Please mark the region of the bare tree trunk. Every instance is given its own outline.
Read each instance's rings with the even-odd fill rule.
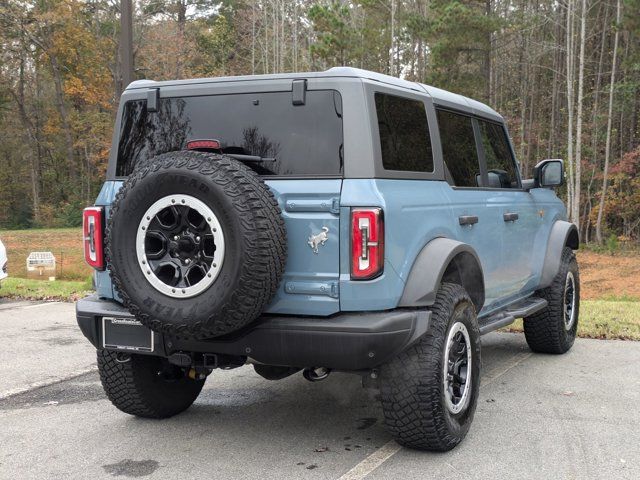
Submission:
[[[297,10],[298,6],[297,2],[294,2],[293,19],[293,71],[296,72],[298,71],[298,12]]]
[[[583,215],[584,221],[583,226],[584,232],[582,236],[580,237],[584,243],[589,243],[590,230],[589,225],[589,216],[592,209],[592,188],[595,175],[596,166],[594,162],[592,169],[589,182],[587,185],[587,189],[585,206]]]
[[[551,111],[551,118],[547,152],[547,158],[553,158],[557,147],[558,134],[556,126],[557,124],[561,88],[560,81],[562,61],[562,53],[560,48],[556,48],[554,53],[553,64],[552,94]],[[555,34],[558,39],[561,38],[562,28],[562,23],[558,20],[555,27]]]
[[[118,88],[116,92],[118,99],[123,91],[134,79],[133,46],[133,13],[132,0],[121,0],[121,20],[120,18],[121,26],[119,44],[120,50],[121,62],[116,62],[117,65],[121,65],[120,70],[123,78],[118,78]]]
[[[389,75],[397,75],[397,72],[395,71],[394,60],[395,36],[395,24],[396,4],[396,0],[391,0],[391,20],[390,43],[389,68]]]
[[[67,111],[64,99],[64,93],[61,73],[57,58],[54,54],[50,53],[48,55],[52,69],[55,90],[56,106],[61,119],[65,142],[66,152],[67,157],[66,160],[69,166],[70,173],[72,177],[77,177],[78,173],[74,163],[74,152],[73,139]]]
[[[572,204],[573,209],[572,214],[573,220],[580,232],[581,171],[582,138],[583,110],[584,76],[586,24],[587,8],[586,0],[582,0],[581,12],[580,43],[578,79],[577,118],[576,132],[575,171],[574,186],[573,190],[574,198]]]
[[[601,33],[601,39],[598,66],[594,91],[593,109],[592,116],[592,143],[591,147],[593,156],[592,163],[592,173],[587,192],[587,209],[585,213],[585,224],[583,225],[584,233],[585,243],[589,243],[590,239],[590,228],[591,224],[590,215],[593,207],[592,190],[596,167],[599,163],[598,158],[598,117],[600,90],[602,79],[603,63],[606,39],[606,30],[609,19],[609,6],[605,3],[604,10],[604,14],[603,27]]]
[[[280,14],[280,31],[279,48],[280,46],[279,55],[279,62],[280,60],[279,69],[280,72],[284,72],[286,67],[285,68],[286,46],[285,23],[285,3],[283,0],[280,5],[281,5]]]
[[[264,39],[264,69],[263,73],[266,74],[270,73],[269,70],[269,43],[268,32],[269,30],[268,25],[268,21],[267,6],[263,4],[263,26],[265,38]]]
[[[531,151],[533,130],[533,123],[535,107],[535,99],[537,75],[534,70],[532,77],[529,100],[529,114],[527,131],[526,136],[526,154],[524,160],[523,172],[528,178],[531,164]]]
[[[278,73],[278,64],[279,66],[278,57],[278,46],[277,42],[278,38],[277,17],[278,12],[277,5],[277,0],[274,0],[272,7],[272,27],[273,33],[272,37],[273,43],[272,47],[273,49],[273,73]]]
[[[551,119],[548,137],[547,154],[547,158],[551,158],[555,148],[556,130],[555,126],[557,114],[556,113],[558,102],[558,96],[559,92],[558,83],[558,70],[559,66],[558,55],[557,52],[554,56],[552,84],[551,103]]]
[[[251,53],[251,57],[252,75],[255,75],[255,53],[256,33],[256,25],[255,10],[256,8],[255,3],[252,3],[252,38]]]
[[[573,150],[574,142],[573,138],[574,110],[574,77],[573,22],[573,0],[567,0],[566,35],[566,77],[567,99],[567,113],[568,117],[567,138],[567,161],[569,178],[568,187],[568,197],[567,202],[570,221],[575,221],[573,217],[574,185],[574,167]]]
[[[602,222],[607,188],[611,141],[612,120],[613,112],[614,88],[616,69],[616,64],[619,36],[619,30],[621,15],[621,0],[617,0],[616,9],[616,22],[614,38],[614,46],[612,62],[611,74],[609,92],[609,100],[607,126],[605,149],[605,160],[603,172],[603,182],[596,227],[596,238],[598,243],[602,243]]]
[[[178,57],[176,61],[176,70],[175,74],[177,79],[183,78],[184,72],[185,42],[186,16],[186,3],[182,0],[177,0],[175,4],[178,34]]]
[[[21,50],[19,74],[18,95],[18,101],[22,122],[25,128],[34,141],[34,147],[39,151],[37,139],[34,134],[34,130],[30,120],[28,119],[25,107],[25,50],[23,47]],[[40,204],[39,173],[39,155],[34,155],[32,151],[28,156],[31,169],[30,173],[31,179],[32,201],[32,213],[34,222],[37,226],[40,222],[39,206]],[[22,39],[24,46],[24,37]]]
[[[483,74],[485,82],[485,101],[492,103],[491,72],[491,60],[492,38],[492,32],[487,32],[487,43],[483,58]],[[487,17],[490,17],[492,13],[492,0],[485,0],[485,13]]]
[[[519,155],[521,172],[527,164],[527,159],[525,159],[525,143],[526,121],[526,113],[528,93],[529,68],[528,63],[525,63],[524,53],[526,49],[526,40],[523,38],[520,54],[520,75],[521,77],[520,86],[520,150]]]

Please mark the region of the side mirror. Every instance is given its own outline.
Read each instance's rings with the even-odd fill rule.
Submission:
[[[487,172],[488,178],[489,188],[511,188],[511,182],[508,174],[505,170],[493,169]]]
[[[523,181],[523,187],[528,190],[535,188],[551,188],[563,185],[564,177],[564,169],[563,160],[559,159],[546,159],[537,164],[534,169],[534,178],[532,179]]]

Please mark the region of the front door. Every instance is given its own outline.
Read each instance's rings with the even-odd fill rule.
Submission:
[[[495,273],[495,282],[497,289],[497,294],[502,302],[507,302],[521,295],[534,276],[533,261],[533,249],[536,235],[541,223],[535,203],[530,193],[523,190],[514,157],[504,125],[477,118],[477,133],[481,144],[480,157],[486,168],[487,208],[497,220],[497,227],[500,234],[499,248],[500,264]]]

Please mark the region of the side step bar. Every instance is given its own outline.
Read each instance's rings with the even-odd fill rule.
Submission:
[[[480,334],[484,335],[498,329],[511,324],[518,318],[523,318],[531,315],[546,307],[548,303],[545,299],[534,297],[530,297],[522,301],[507,308],[507,309],[480,320],[479,324],[480,330]]]

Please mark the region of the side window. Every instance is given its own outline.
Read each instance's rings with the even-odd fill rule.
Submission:
[[[518,188],[520,187],[515,164],[509,145],[505,130],[501,125],[481,120],[478,119],[487,166],[488,182],[488,187],[495,188]]]
[[[445,174],[449,182],[456,186],[465,187],[477,187],[481,185],[481,176],[471,117],[442,110],[438,110],[437,115],[443,155],[445,166]]]
[[[375,93],[375,102],[380,138],[380,142],[383,166],[387,170],[393,170],[423,172],[433,172],[434,166],[428,125],[425,107],[423,102],[397,96],[379,93]]]

